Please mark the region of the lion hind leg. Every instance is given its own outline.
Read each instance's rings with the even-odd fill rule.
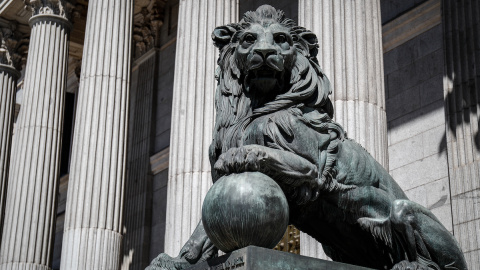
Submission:
[[[404,253],[408,254],[408,260],[425,266],[429,269],[453,269],[466,270],[467,268],[463,254],[457,243],[451,234],[428,209],[414,202],[407,200],[395,200],[392,205],[390,218],[395,239],[399,241]]]

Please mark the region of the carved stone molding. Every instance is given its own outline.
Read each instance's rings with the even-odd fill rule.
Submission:
[[[169,165],[169,159],[170,149],[169,147],[157,153],[150,157],[150,161],[151,171],[153,175],[155,175],[166,169],[168,169]]]
[[[150,4],[146,7],[142,8],[141,12],[135,15],[134,19],[134,23],[133,40],[135,47],[134,58],[138,58],[151,49],[159,45],[160,28],[163,24],[163,8],[165,4],[165,1],[158,1],[152,0]]]
[[[382,27],[383,35],[382,34],[383,42],[383,52],[385,53],[393,49],[419,35],[429,30],[438,25],[442,22],[442,0],[430,0],[425,2],[408,12],[388,23]]]
[[[293,253],[296,254],[300,254],[300,231],[292,225],[289,225],[283,237],[274,249],[276,250]]]
[[[66,92],[76,94],[78,90],[80,79],[81,68],[82,62],[81,60],[71,56],[69,56],[68,62],[68,66],[67,71],[68,69],[67,78],[67,83]]]
[[[16,24],[11,24],[7,26],[0,26],[0,64],[6,65],[14,67],[17,71],[21,71],[22,67],[26,62],[26,56],[28,51],[28,47],[29,39],[23,35],[23,34],[16,30]]]
[[[32,17],[39,15],[56,15],[64,18],[71,21],[74,9],[74,5],[70,1],[64,0],[24,0],[25,5],[28,10],[32,11]]]

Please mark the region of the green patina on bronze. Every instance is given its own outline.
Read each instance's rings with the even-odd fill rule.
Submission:
[[[384,168],[361,146],[348,138],[342,127],[333,121],[333,107],[329,97],[331,90],[329,81],[320,68],[316,57],[318,52],[317,38],[312,32],[295,24],[292,20],[284,18],[283,12],[266,5],[260,7],[254,12],[247,12],[240,23],[217,27],[212,35],[215,44],[220,50],[217,73],[218,86],[216,96],[216,122],[210,156],[214,183],[221,177],[248,172],[260,172],[275,180],[284,192],[288,201],[290,212],[289,222],[321,242],[327,255],[335,261],[379,269],[468,269],[462,252],[454,238],[428,209],[410,200]],[[206,234],[201,222],[176,259],[163,254],[153,261],[150,269],[182,269],[216,255],[216,247]]]
[[[244,172],[239,174],[230,174],[219,179],[206,195],[202,209],[202,223],[209,238],[217,248],[227,253],[251,245],[273,249],[282,238],[289,223],[289,208],[287,200],[279,185],[272,179],[263,173],[255,172]]]

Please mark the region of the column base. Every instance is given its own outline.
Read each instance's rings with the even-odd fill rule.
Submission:
[[[62,250],[61,265],[61,269],[67,269],[71,270],[80,269],[119,269],[120,257],[122,251],[121,248],[122,235],[119,233],[111,230],[98,228],[78,228],[76,229],[69,229],[65,230],[63,238],[63,246],[67,246],[68,248]]]
[[[299,270],[308,270],[312,269],[325,270],[329,269],[336,270],[366,270],[371,269],[358,266],[335,262],[322,260],[318,259],[280,251],[252,246],[247,247],[201,263],[189,268],[189,270],[219,269],[226,270],[235,269],[254,270],[288,270],[292,269]]]
[[[16,262],[12,262],[10,263],[5,263],[0,265],[0,270],[13,270],[11,269],[20,270],[51,270],[51,268],[47,266],[38,264],[28,263]]]

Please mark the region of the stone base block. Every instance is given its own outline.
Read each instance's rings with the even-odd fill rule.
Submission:
[[[238,250],[193,266],[188,270],[275,270],[328,270],[366,270],[370,268],[367,268],[341,263],[328,261],[302,256],[295,254],[257,247],[255,246],[250,246],[245,248]]]

